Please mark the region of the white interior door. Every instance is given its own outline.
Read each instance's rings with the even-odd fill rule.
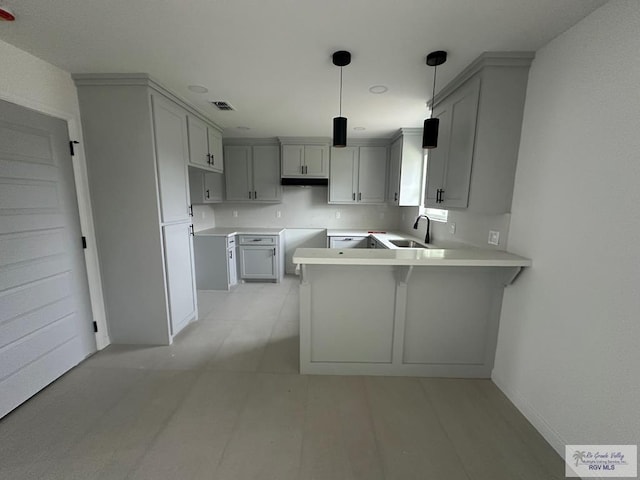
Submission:
[[[8,413],[96,350],[83,252],[67,126],[67,122],[0,100],[0,418]]]

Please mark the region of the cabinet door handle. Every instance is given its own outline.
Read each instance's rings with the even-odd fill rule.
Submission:
[[[188,215],[191,217],[193,217],[193,205],[189,205],[188,208]]]
[[[356,198],[356,194],[354,193],[352,193],[352,199],[354,202]]]
[[[233,259],[233,250],[229,250],[229,258],[232,259]]]
[[[211,161],[211,165],[214,165],[215,164],[214,155],[215,154],[210,154]]]
[[[304,174],[304,166],[301,165],[300,168],[301,172],[299,173]]]
[[[189,224],[189,234],[190,236],[194,236],[194,227],[192,223],[190,226]]]
[[[207,164],[210,164],[210,154],[208,153],[206,154],[207,160]]]
[[[437,203],[443,203],[444,200],[443,199],[444,189],[440,189]]]
[[[254,199],[257,199],[257,191],[252,192],[254,193]]]
[[[308,174],[308,166],[305,165],[304,168],[304,173],[307,174]]]
[[[206,198],[209,199],[210,197],[210,190],[208,189],[206,189]]]
[[[399,193],[395,192],[394,197],[394,202],[397,201],[398,201],[398,194]]]
[[[273,251],[273,255],[275,258],[276,254],[276,249],[274,246]]]
[[[358,194],[358,201],[361,201],[362,196],[360,191]]]
[[[253,192],[249,191],[249,199],[253,198],[252,197],[252,193]]]

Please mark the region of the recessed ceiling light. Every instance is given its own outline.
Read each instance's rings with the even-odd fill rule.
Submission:
[[[208,93],[209,90],[205,87],[201,85],[189,85],[188,88],[191,92],[202,94]]]
[[[239,130],[250,130],[250,127],[244,126],[237,126],[236,128]]]
[[[388,87],[384,85],[374,85],[369,88],[369,91],[373,94],[382,94],[388,91]]]
[[[358,131],[363,131],[367,129],[365,127],[357,126],[359,127],[354,127],[353,130]]]

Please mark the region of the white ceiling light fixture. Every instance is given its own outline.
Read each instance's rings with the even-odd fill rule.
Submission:
[[[388,91],[388,87],[384,85],[374,85],[369,88],[369,92],[373,94],[383,94],[387,92]]]
[[[209,89],[204,86],[200,85],[190,85],[186,88],[192,92],[200,94],[203,94],[208,93]]]

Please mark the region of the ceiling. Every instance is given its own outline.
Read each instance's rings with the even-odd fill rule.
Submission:
[[[431,96],[433,69],[424,63],[427,52],[441,49],[449,52],[449,60],[438,69],[438,87],[442,87],[484,51],[535,51],[601,5],[605,0],[185,0],[4,0],[18,18],[14,23],[0,22],[0,38],[71,73],[114,72],[145,72],[190,102],[224,129],[224,137],[331,136],[332,118],[338,115],[339,68],[332,64],[331,53],[342,48],[352,52],[352,63],[344,68],[343,116],[348,117],[350,137],[390,137],[399,127],[419,127],[428,112],[426,103]],[[215,100],[228,101],[237,111],[221,112],[207,102]],[[186,86],[195,84],[208,87],[208,94],[191,93]],[[372,85],[386,85],[389,91],[378,95],[368,92]]]

